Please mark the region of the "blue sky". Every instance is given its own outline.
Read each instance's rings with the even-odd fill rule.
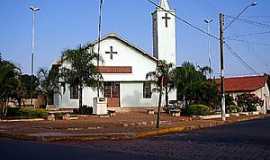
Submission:
[[[78,47],[80,43],[84,43],[95,40],[97,35],[98,0],[0,0],[0,51],[3,57],[12,61],[20,66],[25,73],[30,73],[31,51],[31,28],[32,24],[31,13],[28,8],[32,3],[42,9],[38,14],[37,18],[37,46],[35,60],[35,71],[40,67],[48,67],[60,56],[62,51],[68,48]],[[151,14],[154,10],[154,6],[145,0],[104,0],[103,28],[102,29],[103,34],[115,32],[152,54],[152,23]],[[178,16],[201,28],[206,30],[206,25],[203,20],[209,17],[215,20],[211,26],[212,30],[212,34],[218,35],[218,13],[222,12],[226,15],[236,15],[253,0],[169,0],[173,8],[175,8]],[[177,20],[177,64],[179,65],[186,60],[202,66],[208,64],[208,37]],[[270,48],[270,33],[266,34],[241,37],[237,38],[247,41],[256,42],[256,44],[231,41],[227,41],[240,56],[259,73],[270,72],[270,67],[268,60],[270,56],[268,52]],[[270,1],[266,0],[257,0],[258,5],[247,10],[244,14],[242,18],[258,21],[270,25]],[[270,31],[270,26],[251,25],[237,20],[225,33],[225,37],[251,33]],[[228,76],[234,75],[255,74],[245,67],[225,48],[225,74]],[[217,77],[219,70],[219,53],[218,42],[212,38],[212,55],[213,67]],[[225,25],[232,19],[225,17]]]

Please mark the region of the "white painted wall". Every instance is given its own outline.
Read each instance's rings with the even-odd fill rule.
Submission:
[[[104,59],[104,63],[99,65],[104,66],[132,66],[132,73],[130,74],[103,74],[104,81],[144,81],[148,72],[153,71],[156,69],[156,62],[153,60],[144,56],[136,50],[130,47],[121,41],[115,38],[109,38],[104,40],[103,40],[100,45],[101,45],[101,49],[100,54],[103,58]],[[113,56],[113,60],[110,59],[110,55],[104,53],[107,51],[111,51],[110,50],[111,45],[113,48],[113,50],[118,52],[118,54],[114,55]],[[95,52],[97,52],[97,45],[95,45]]]
[[[151,98],[143,98],[143,82],[132,82],[134,83],[128,82],[122,82],[120,85],[120,97],[121,97],[120,101],[121,107],[153,107],[157,106],[158,100],[158,95],[155,93],[153,93]]]
[[[254,94],[264,101],[263,109],[262,107],[260,110],[260,111],[265,112],[266,110],[270,110],[270,94],[269,89],[267,83],[265,83],[265,86],[255,91],[249,93]],[[235,93],[230,93],[231,97],[232,95],[234,99],[239,95],[244,94],[244,92],[239,92]]]
[[[120,101],[121,105],[121,107],[157,107],[158,105],[159,92],[152,92],[152,97],[150,98],[143,98],[143,82],[138,82],[134,83],[128,82],[122,82],[120,85],[121,97]],[[175,100],[176,98],[176,94],[175,90],[169,93],[169,100]],[[163,95],[162,100],[162,105],[165,105],[165,95]],[[152,89],[156,86],[152,85]]]
[[[152,14],[153,18],[153,56],[160,60],[165,60],[170,63],[176,65],[176,23],[175,18],[174,16],[158,8],[157,8],[155,12]],[[166,13],[167,13],[169,18],[171,18],[168,22],[168,27],[165,26],[165,20],[161,18],[164,17]],[[176,14],[175,10],[170,10],[171,13]]]

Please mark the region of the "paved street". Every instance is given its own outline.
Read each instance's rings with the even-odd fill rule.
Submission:
[[[0,153],[3,159],[41,159],[83,159],[126,159],[179,159],[206,160],[213,159],[222,160],[233,159],[237,160],[241,159],[246,160],[258,159],[265,160],[270,159],[270,118],[267,119],[244,122],[237,124],[191,132],[191,133],[171,135],[138,140],[124,141],[102,141],[82,143],[40,144],[29,142],[22,142],[10,140],[1,140],[0,145]]]

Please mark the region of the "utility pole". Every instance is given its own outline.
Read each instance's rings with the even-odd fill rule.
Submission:
[[[219,15],[220,27],[220,72],[221,76],[220,74],[221,84],[221,116],[223,121],[226,121],[226,114],[225,105],[226,107],[225,101],[225,97],[224,80],[224,14],[220,13]]]
[[[97,64],[97,68],[99,68],[99,64],[100,58],[99,60],[100,54],[100,49],[101,33],[102,17],[102,10],[103,0],[100,0],[99,11],[99,15],[98,30],[98,53]],[[100,89],[99,91],[100,87],[100,77],[98,77],[98,81],[97,94],[98,99],[100,95]]]

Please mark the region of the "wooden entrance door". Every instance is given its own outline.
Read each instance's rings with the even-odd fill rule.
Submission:
[[[120,107],[120,83],[118,82],[105,82],[104,85],[104,95],[106,99],[107,97],[107,107]]]

